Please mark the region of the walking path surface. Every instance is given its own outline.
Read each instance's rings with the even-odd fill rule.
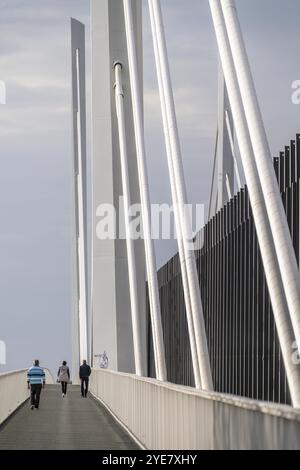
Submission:
[[[134,442],[103,406],[90,397],[82,399],[79,386],[70,386],[66,397],[62,398],[59,385],[48,385],[42,393],[40,406],[39,410],[31,410],[28,401],[0,428],[0,450],[122,450],[133,450],[138,448]]]

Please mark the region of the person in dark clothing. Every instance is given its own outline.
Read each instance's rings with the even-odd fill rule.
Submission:
[[[67,367],[67,362],[65,361],[63,361],[62,366],[59,367],[58,374],[58,380],[61,384],[62,390],[62,397],[64,398],[67,393],[67,386],[70,381],[70,374],[69,367]]]
[[[45,386],[45,373],[43,369],[39,365],[39,360],[35,360],[33,366],[28,370],[27,377],[28,388],[31,390],[31,402],[30,400],[32,410],[39,409],[41,391]]]
[[[82,365],[80,366],[79,375],[81,382],[81,393],[82,397],[87,397],[89,381],[89,378],[91,374],[91,369],[89,365],[87,364],[86,360],[84,360]]]

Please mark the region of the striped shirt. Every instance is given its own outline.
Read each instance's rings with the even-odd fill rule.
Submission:
[[[27,380],[31,385],[36,384],[41,384],[45,383],[45,373],[43,369],[41,367],[37,366],[32,366],[34,367],[29,368],[27,375]]]

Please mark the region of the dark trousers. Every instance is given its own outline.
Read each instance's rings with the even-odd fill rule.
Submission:
[[[42,388],[42,384],[31,384],[31,405],[38,409],[39,408],[40,398]]]
[[[89,378],[90,377],[84,377],[82,378],[81,379],[81,392],[82,396],[84,396],[86,397],[88,392]]]
[[[67,391],[67,387],[68,383],[66,382],[61,382],[62,392],[62,393],[66,395]]]

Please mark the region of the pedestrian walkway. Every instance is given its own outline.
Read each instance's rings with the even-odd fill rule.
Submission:
[[[50,385],[42,392],[40,410],[30,410],[29,401],[9,419],[0,429],[0,450],[111,450],[129,450],[138,449],[136,444],[117,422],[113,418],[106,409],[92,398],[85,399],[81,397],[79,386],[70,386],[66,397],[62,398],[59,385]]]

